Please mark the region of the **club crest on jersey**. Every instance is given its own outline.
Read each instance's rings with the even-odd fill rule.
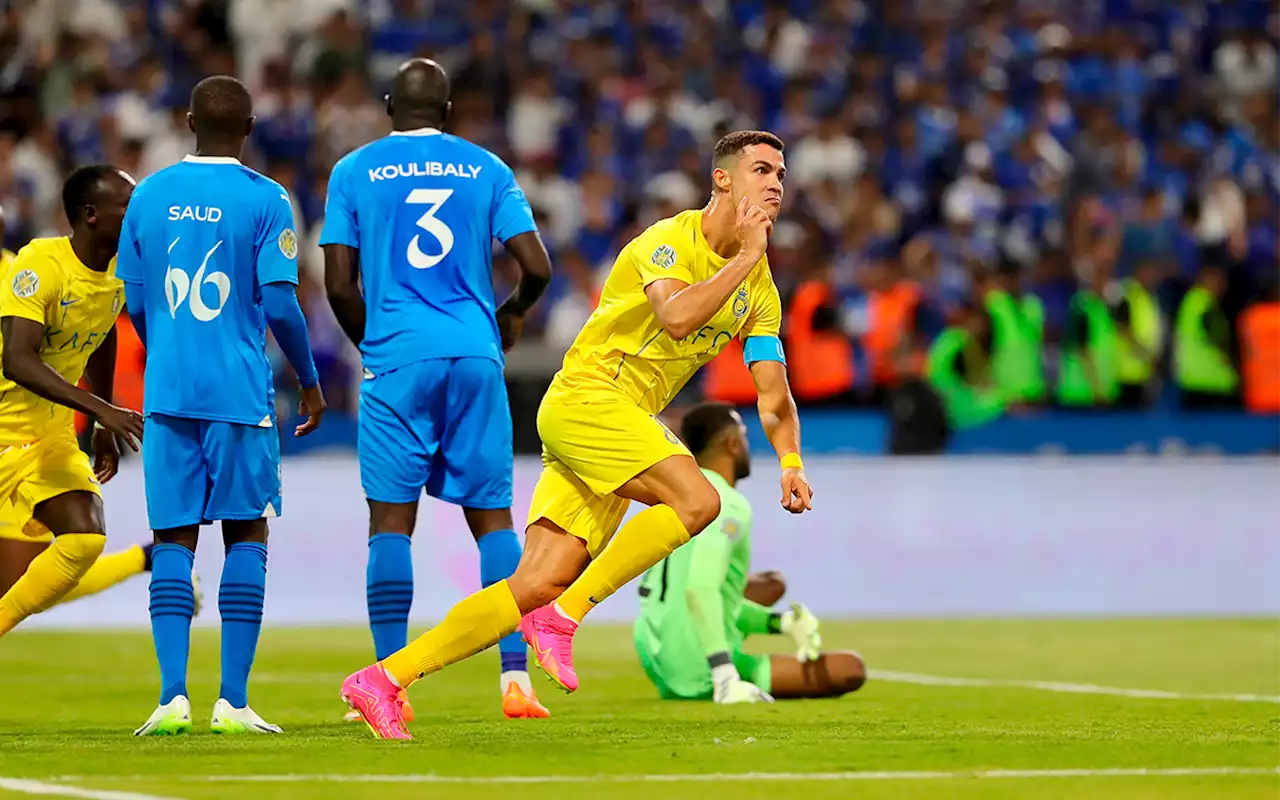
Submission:
[[[14,276],[12,283],[12,291],[15,296],[21,298],[27,298],[32,296],[39,290],[40,282],[39,276],[30,269],[23,269]]]
[[[278,240],[278,245],[281,252],[286,258],[292,260],[297,257],[298,243],[296,234],[291,228],[287,228],[280,233]]]
[[[731,540],[737,540],[741,532],[741,526],[737,519],[725,517],[721,524],[721,531]]]
[[[675,250],[671,245],[663,244],[654,249],[651,255],[651,263],[656,266],[663,269],[668,269],[673,266],[676,260],[676,254]]]
[[[749,304],[748,299],[748,289],[744,283],[739,288],[733,302],[732,311],[735,318],[740,319],[744,317],[747,313]]]

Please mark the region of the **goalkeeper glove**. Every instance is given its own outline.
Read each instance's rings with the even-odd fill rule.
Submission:
[[[741,679],[732,663],[728,653],[720,652],[708,658],[712,663],[713,697],[715,704],[736,704],[765,702],[770,703],[774,702],[772,697],[757,686]]]
[[[803,604],[795,603],[781,615],[780,628],[782,633],[791,637],[797,648],[797,659],[802,662],[816,661],[819,657],[822,640],[819,630],[819,621]]]

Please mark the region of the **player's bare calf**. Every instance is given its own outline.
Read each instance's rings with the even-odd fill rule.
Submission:
[[[866,666],[860,655],[851,651],[821,652],[816,660],[802,662],[794,656],[774,654],[770,656],[771,668],[771,695],[777,699],[825,698],[836,697],[858,690],[866,681]]]

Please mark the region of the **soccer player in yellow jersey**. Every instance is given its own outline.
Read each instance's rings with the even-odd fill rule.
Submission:
[[[719,515],[721,498],[686,447],[656,417],[694,374],[733,338],[741,338],[758,392],[761,421],[781,461],[782,506],[797,515],[810,508],[812,493],[801,464],[798,415],[788,385],[780,340],[781,303],[765,257],[768,238],[782,202],[785,171],[782,140],[767,132],[745,131],[728,134],[716,146],[712,173],[713,193],[708,205],[656,223],[624,248],[605,283],[599,305],[571,347],[540,407],[537,426],[544,445],[544,470],[533,496],[523,556],[513,576],[460,601],[440,624],[397,653],[346,678],[341,692],[380,738],[409,739],[400,711],[399,688],[488,647],[518,627],[530,644],[541,667],[565,690],[574,691],[578,683],[572,662],[572,637],[585,613],[710,524]],[[632,499],[650,506],[618,528]]]
[[[137,450],[143,423],[138,413],[112,405],[108,399],[113,379],[116,321],[123,304],[123,283],[114,277],[115,257],[122,221],[135,183],[128,175],[108,165],[77,168],[63,185],[63,203],[73,233],[68,237],[35,240],[21,250],[0,284],[0,328],[3,374],[0,384],[0,519],[13,523],[1,530],[53,537],[53,543],[32,559],[24,574],[0,598],[0,637],[29,616],[55,604],[78,586],[105,548],[105,528],[99,483],[115,475],[119,456],[115,434]],[[99,427],[94,436],[95,466],[78,447],[74,427],[74,410],[93,418]],[[86,373],[95,395],[75,385]]]

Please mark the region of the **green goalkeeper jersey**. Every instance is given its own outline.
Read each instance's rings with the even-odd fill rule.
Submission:
[[[645,573],[640,584],[641,610],[635,631],[638,647],[657,658],[691,656],[696,664],[705,670],[705,657],[714,653],[738,651],[745,632],[755,627],[743,625],[744,604],[754,606],[744,599],[751,558],[752,509],[747,499],[718,474],[704,469],[705,474],[721,496],[721,513],[709,527]]]

